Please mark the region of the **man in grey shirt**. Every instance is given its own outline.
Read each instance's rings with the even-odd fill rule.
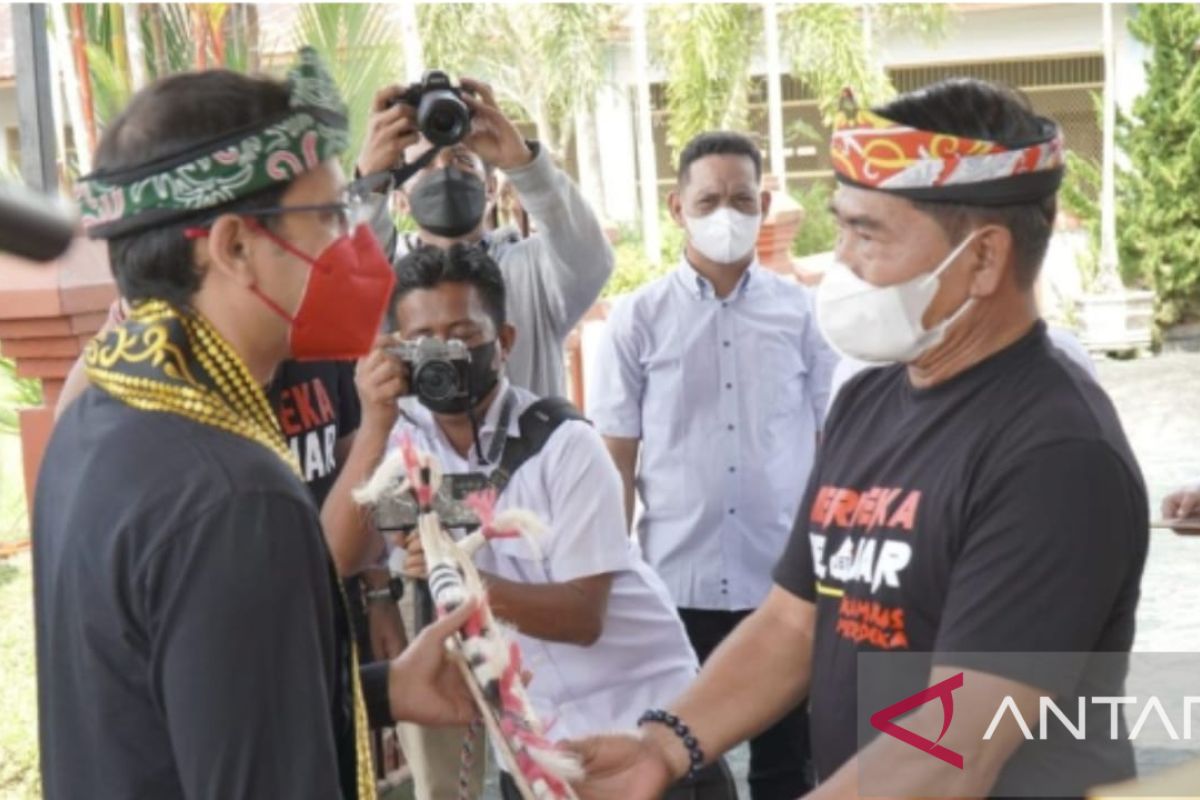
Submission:
[[[465,78],[460,82],[473,115],[471,131],[460,143],[440,150],[430,163],[397,188],[401,211],[410,216],[419,228],[414,236],[398,237],[385,194],[374,194],[372,225],[386,252],[397,257],[422,244],[446,248],[457,242],[480,244],[499,265],[508,289],[508,316],[523,334],[515,344],[507,365],[508,378],[515,384],[543,396],[564,395],[563,340],[597,299],[613,268],[613,253],[596,216],[568,176],[554,166],[549,153],[536,142],[527,142],[498,107],[489,85]],[[356,165],[363,176],[417,161],[432,145],[418,132],[414,107],[396,101],[405,87],[391,86],[377,92],[364,146]],[[539,232],[523,240],[512,230],[488,231],[485,226],[484,211],[497,192],[496,168],[504,172]]]

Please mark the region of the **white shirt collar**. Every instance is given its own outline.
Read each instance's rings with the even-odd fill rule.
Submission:
[[[454,452],[454,448],[438,425],[433,413],[413,396],[401,398],[400,403],[402,412],[412,424],[424,431],[427,435],[438,440],[449,451]],[[479,437],[482,450],[487,453],[496,430],[505,399],[510,393],[510,384],[506,377],[501,376],[498,385],[498,390],[480,422]],[[519,435],[519,413],[515,396],[507,427],[507,435],[515,437]],[[467,458],[475,456],[473,442]]]
[[[692,296],[698,299],[716,299],[715,291],[710,281],[702,275],[693,267],[684,253],[680,258],[680,262],[675,271],[676,276],[684,288]],[[760,269],[759,263],[755,257],[746,269],[731,296],[735,299],[744,296],[751,281],[752,275]]]

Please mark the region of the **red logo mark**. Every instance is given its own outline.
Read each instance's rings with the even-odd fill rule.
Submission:
[[[870,723],[874,728],[907,744],[925,752],[961,770],[964,764],[963,756],[939,744],[949,728],[954,712],[952,692],[962,687],[965,680],[961,672],[877,712],[871,716]],[[890,721],[936,698],[942,699],[943,725],[937,740],[932,741]]]

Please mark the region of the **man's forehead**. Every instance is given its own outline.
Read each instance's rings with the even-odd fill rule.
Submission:
[[[444,281],[431,288],[419,288],[406,293],[397,303],[396,312],[403,317],[404,327],[424,327],[443,326],[448,327],[461,323],[472,323],[481,324],[490,318],[483,306],[479,293],[473,284],[457,281]]]
[[[405,150],[405,160],[410,164],[431,149],[433,145],[422,136],[415,144],[408,146]],[[465,156],[482,166],[482,158],[464,144],[460,143],[442,149],[439,158],[444,153],[452,154],[456,159]]]
[[[691,163],[687,171],[687,187],[692,189],[703,188],[741,188],[750,187],[757,188],[758,184],[753,161],[747,156],[738,154],[713,154],[704,156]]]
[[[894,221],[903,224],[911,219],[912,215],[917,213],[915,208],[909,200],[880,191],[839,184],[830,201],[830,209],[838,218],[848,221],[869,219],[884,225]]]

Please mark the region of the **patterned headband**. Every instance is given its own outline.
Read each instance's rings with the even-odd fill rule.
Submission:
[[[79,180],[75,191],[84,227],[91,238],[110,238],[189,217],[292,180],[330,158],[340,155],[348,146],[346,108],[333,81],[313,48],[304,46],[299,53],[297,63],[288,74],[289,110],[259,124],[233,131],[188,149],[131,169],[94,173]]]
[[[848,184],[887,192],[915,200],[989,206],[1033,202],[1057,192],[1064,170],[1064,145],[1061,131],[1054,122],[1040,117],[1044,136],[1024,146],[1007,146],[994,142],[917,129],[891,120],[857,106],[852,95],[847,90],[835,122],[830,152],[838,181]]]

